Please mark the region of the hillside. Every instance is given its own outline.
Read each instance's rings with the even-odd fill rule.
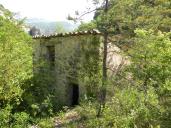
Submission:
[[[31,27],[35,26],[35,27],[40,29],[42,35],[43,34],[51,34],[57,32],[58,32],[59,27],[61,30],[61,28],[65,31],[72,31],[77,28],[78,25],[72,24],[68,22],[64,21],[55,21],[57,22],[53,21],[50,21],[42,19],[27,19],[26,22],[27,25]]]

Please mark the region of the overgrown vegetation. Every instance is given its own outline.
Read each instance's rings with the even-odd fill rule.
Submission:
[[[32,47],[31,41],[29,36],[22,31],[22,23],[19,21],[17,21],[12,18],[12,14],[7,10],[2,7],[4,6],[0,6],[0,10],[2,11],[2,16],[0,16],[0,62],[0,115],[0,127],[4,128],[9,127],[25,127],[28,122],[29,118],[29,114],[28,114],[23,111],[19,111],[18,108],[22,100],[22,96],[24,92],[22,88],[26,81],[32,77],[32,51],[31,47]]]
[[[164,103],[168,103],[169,101],[168,95],[170,94],[170,74],[169,76],[170,70],[169,58],[171,41],[170,40],[170,33],[154,33],[155,31],[135,30],[136,35],[135,39],[136,43],[128,52],[131,57],[131,64],[127,66],[120,71],[119,76],[114,76],[120,79],[115,78],[114,83],[112,82],[110,86],[108,86],[107,93],[113,95],[108,95],[105,108],[104,108],[102,116],[99,118],[96,117],[97,109],[97,103],[89,101],[88,103],[84,102],[82,106],[76,109],[83,119],[81,122],[84,127],[107,127],[130,128],[134,127],[141,128],[148,128],[152,127],[156,128],[161,127],[170,127],[170,108],[169,104],[162,104]],[[115,94],[112,93],[115,92]]]
[[[93,39],[94,44],[80,45],[82,56],[76,54],[77,48],[68,47],[70,51],[61,50],[61,55],[58,60],[58,65],[59,71],[66,72],[69,74],[68,78],[74,82],[82,81],[87,90],[86,97],[81,99],[80,105],[73,109],[79,116],[78,120],[69,123],[63,119],[63,126],[68,127],[77,127],[94,128],[99,127],[104,128],[108,127],[119,128],[171,128],[171,106],[170,102],[171,94],[171,33],[169,32],[171,28],[171,1],[169,0],[117,0],[110,0],[106,11],[102,10],[106,5],[101,5],[101,9],[97,9],[94,19],[91,23],[81,25],[78,30],[83,30],[97,28],[102,32],[107,34],[107,41],[119,48],[119,54],[127,58],[127,63],[123,65],[119,65],[119,68],[109,69],[112,67],[104,67],[107,69],[108,77],[103,79],[102,57],[95,57],[101,54],[99,50],[100,45],[96,38]],[[40,127],[45,128],[50,128],[55,126],[52,117],[57,115],[65,120],[65,115],[69,110],[67,109],[58,113],[57,103],[56,99],[57,95],[56,92],[57,88],[53,85],[54,79],[49,74],[46,69],[42,70],[41,74],[32,75],[32,40],[22,29],[23,25],[22,21],[15,20],[10,11],[6,10],[3,6],[0,6],[0,12],[2,12],[0,16],[0,104],[0,128],[6,128],[10,127],[19,128],[24,128],[36,124]],[[103,107],[98,115],[99,109],[99,94],[101,94],[101,89],[105,89],[105,98],[102,102]],[[64,61],[68,67],[62,68],[61,66],[60,60]],[[59,75],[58,80],[63,78]],[[68,61],[71,65],[67,65]],[[68,52],[73,54],[67,54]]]
[[[104,0],[104,4],[99,8],[97,10],[94,19],[91,23],[81,25],[79,29],[85,30],[86,28],[91,28],[92,25],[97,27],[101,31],[108,35],[108,40],[121,49],[120,54],[127,57],[129,61],[127,66],[120,65],[123,68],[113,69],[107,66],[109,75],[106,84],[107,99],[103,101],[106,104],[100,118],[93,120],[91,112],[88,116],[89,109],[83,106],[83,112],[85,109],[88,122],[87,127],[150,127],[170,127],[170,106],[169,101],[170,91],[164,87],[167,82],[167,87],[169,87],[170,68],[169,63],[170,46],[170,23],[171,19],[170,14],[170,8],[171,2],[167,0],[166,1],[154,0],[150,1],[140,0],[136,1],[132,0],[127,1],[123,0]],[[97,104],[101,104],[100,102],[95,104],[91,103],[95,105],[94,109],[97,114]],[[106,6],[108,7],[106,13]],[[165,57],[166,61],[163,60]],[[113,72],[111,77],[111,72]],[[94,118],[96,117],[94,113]]]

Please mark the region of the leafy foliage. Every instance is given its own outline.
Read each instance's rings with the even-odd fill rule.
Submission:
[[[100,45],[97,39],[93,38],[90,44],[83,45],[86,39],[78,45],[72,45],[72,43],[64,46],[59,43],[59,49],[62,49],[58,55],[58,59],[55,64],[57,65],[59,74],[57,81],[49,74],[53,73],[48,64],[39,62],[41,73],[32,77],[32,58],[31,39],[22,31],[23,23],[14,19],[10,11],[0,6],[0,62],[0,127],[4,128],[9,127],[19,128],[20,127],[27,127],[30,122],[34,122],[31,117],[45,117],[52,116],[54,111],[61,105],[56,99],[61,92],[56,93],[58,89],[54,84],[56,81],[61,87],[69,81],[75,83],[81,82],[87,89],[87,93],[88,98],[83,100],[83,104],[76,108],[81,116],[81,121],[73,123],[71,127],[81,126],[91,128],[97,127],[140,128],[157,128],[161,127],[166,128],[171,126],[170,120],[171,116],[171,106],[170,102],[171,84],[171,43],[170,39],[171,13],[171,0],[166,0],[110,0],[107,14],[99,8],[95,15],[95,19],[90,23],[81,25],[78,30],[83,30],[97,28],[103,32],[107,32],[110,35],[118,35],[122,38],[114,39],[113,43],[121,48],[129,59],[130,63],[120,70],[116,76],[112,76],[106,84],[108,84],[107,93],[107,100],[101,117],[96,117],[98,103],[96,98],[98,94],[99,88],[102,84],[101,80],[102,74],[101,68]],[[43,119],[37,122],[40,127],[53,127],[53,123],[51,119]],[[58,30],[63,31],[59,25]],[[127,49],[122,48],[125,44]],[[82,55],[77,55],[78,51]],[[66,77],[68,81],[63,81]],[[101,8],[105,6],[103,4]]]
[[[80,23],[82,24],[78,27],[78,31],[84,31],[93,29],[97,28],[96,22],[94,21],[93,21],[89,23]]]
[[[12,18],[12,14],[1,5],[0,12],[1,10],[2,14],[0,17],[0,62],[1,60],[0,67],[0,100],[1,126],[3,127],[7,127],[16,116],[16,115],[13,116],[12,112],[16,110],[21,101],[21,97],[24,91],[22,88],[22,86],[28,78],[29,80],[32,75],[32,56],[31,41],[29,36],[23,32],[21,22],[16,20]],[[20,117],[21,116],[26,116],[21,113]],[[22,123],[18,120],[14,121],[18,122]]]
[[[97,101],[90,102],[89,100],[80,105],[82,106],[77,108],[76,109],[82,117],[80,122],[76,122],[74,126],[82,125],[87,128],[92,127],[109,127],[130,128],[134,127],[141,128],[149,128],[170,127],[170,121],[169,123],[170,115],[170,104],[162,104],[169,102],[170,86],[170,75],[171,71],[170,66],[170,47],[171,49],[170,33],[155,32],[151,30],[148,31],[144,30],[138,29],[134,32],[136,33],[135,43],[128,52],[130,57],[131,63],[124,68],[120,72],[121,75],[114,77],[118,77],[121,79],[115,79],[115,83],[108,87],[108,94],[115,92],[113,96],[108,95],[108,97],[105,108],[103,111],[103,115],[99,118],[96,117],[96,107]],[[122,81],[119,85],[116,84]],[[151,74],[148,77],[147,74]]]
[[[148,1],[144,0],[127,0],[129,1],[121,0],[110,0],[109,10],[107,15],[104,14],[101,10],[97,12],[95,17],[97,21],[98,27],[103,31],[104,28],[107,28],[108,31],[117,34],[125,34],[128,36],[134,35],[134,31],[136,28],[155,29],[153,30],[159,29],[163,31],[169,31],[170,29],[170,19],[171,21],[170,12],[170,6],[171,2],[168,0],[152,0]]]
[[[80,83],[82,82],[86,88],[87,96],[88,99],[95,98],[97,97],[97,92],[99,88],[99,86],[101,82],[101,60],[99,48],[100,47],[99,38],[95,37],[93,37],[91,41],[89,41],[90,43],[85,44],[84,42],[82,43],[81,48],[81,58],[80,63],[81,67],[79,71],[79,75]]]

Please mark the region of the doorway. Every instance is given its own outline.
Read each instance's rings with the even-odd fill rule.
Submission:
[[[71,87],[72,85],[71,91],[73,92],[71,93],[72,95],[71,99],[72,97],[71,101],[72,99],[71,104],[73,106],[80,104],[79,103],[79,88],[78,84],[72,84]]]

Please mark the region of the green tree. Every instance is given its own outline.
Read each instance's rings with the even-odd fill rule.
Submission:
[[[138,89],[143,91],[144,95],[144,101],[145,106],[149,107],[149,104],[151,104],[155,101],[148,101],[153,97],[150,97],[155,95],[157,96],[156,101],[160,107],[159,111],[161,112],[161,117],[158,121],[159,123],[161,119],[162,118],[164,122],[161,123],[161,127],[170,127],[170,123],[169,119],[171,115],[170,110],[171,105],[169,103],[169,99],[170,99],[169,95],[171,94],[170,88],[171,86],[170,82],[171,70],[171,52],[170,54],[171,48],[171,43],[170,39],[171,33],[163,33],[160,31],[156,32],[153,30],[145,31],[147,30],[140,30],[138,29],[135,31],[137,35],[134,41],[134,44],[128,52],[131,57],[131,64],[128,68],[127,71],[132,74],[132,78],[134,81],[134,86],[137,86]],[[153,88],[153,92],[149,91]],[[162,112],[162,107],[164,110],[164,112]],[[151,112],[151,116],[153,115]]]
[[[160,87],[163,88],[163,80],[168,83],[167,77],[165,77],[170,69],[169,65],[169,59],[166,59],[164,63],[162,61],[163,58],[160,55],[160,54],[165,56],[164,58],[170,57],[169,52],[167,55],[166,51],[169,51],[169,40],[168,35],[161,32],[166,32],[170,31],[171,15],[171,9],[170,11],[171,4],[171,0],[149,0],[151,1],[143,0],[110,0],[108,5],[105,3],[109,2],[104,0],[104,4],[102,4],[101,9],[97,9],[95,16],[96,25],[99,30],[104,33],[104,40],[105,38],[104,45],[104,54],[107,49],[105,49],[107,39],[115,39],[111,41],[116,45],[120,47],[124,51],[130,51],[124,53],[130,57],[131,64],[132,68],[129,69],[129,72],[123,71],[124,74],[131,72],[132,79],[131,80],[132,83],[136,84],[138,90],[140,85],[143,91],[143,95],[146,96],[149,88],[153,88],[155,94],[159,99],[163,97],[160,95],[162,89],[159,89]],[[119,81],[121,81],[122,77],[114,76],[113,77],[118,78],[114,86],[118,85]],[[160,42],[163,46],[157,46],[158,39],[163,35],[163,41],[161,38]],[[105,70],[105,56],[108,55],[104,55],[103,60],[103,67]],[[103,70],[103,78],[108,78],[105,72],[107,71]],[[134,69],[133,67],[143,67],[143,71],[138,68]],[[139,30],[135,32],[136,28],[143,29],[142,32]],[[151,76],[155,77],[156,81],[152,79]],[[150,127],[148,123],[144,126]],[[104,101],[99,104],[104,104],[105,99]],[[114,38],[117,36],[122,38]],[[135,40],[136,32],[138,37],[137,36]],[[139,35],[140,33],[144,33],[140,36]],[[168,45],[166,50],[165,45]],[[125,78],[129,77],[126,74]],[[171,85],[167,84],[169,88]],[[162,64],[167,63],[165,66]],[[144,31],[148,29],[150,31]],[[154,64],[150,63],[154,61]],[[163,73],[163,67],[165,71]],[[153,95],[152,91],[150,95]],[[151,110],[148,107],[147,110]],[[146,35],[144,38],[143,34]],[[153,54],[158,54],[154,56]],[[146,59],[144,60],[144,55]],[[142,64],[142,60],[144,64],[146,65]],[[105,8],[105,11],[102,9]],[[150,120],[149,118],[147,122]],[[101,85],[106,88],[105,86]],[[145,102],[142,103],[146,104]],[[124,83],[127,84],[127,82]],[[169,95],[169,93],[166,94]]]
[[[0,13],[1,11],[0,20],[0,63],[0,110],[0,115],[4,115],[5,118],[1,117],[0,118],[0,123],[1,127],[5,127],[5,124],[8,124],[10,120],[11,111],[15,110],[18,105],[19,105],[21,100],[21,96],[24,91],[22,88],[22,86],[26,80],[30,78],[32,75],[32,52],[30,38],[22,29],[23,26],[20,21],[18,21],[12,18],[12,13],[4,8],[1,4],[0,7]]]
[[[69,30],[66,30],[62,24],[58,23],[56,26],[56,32],[59,33],[64,33],[68,31]]]
[[[93,29],[97,28],[96,22],[94,21],[89,22],[91,23],[86,23],[82,22],[80,26],[78,27],[78,31],[84,31]]]
[[[171,2],[168,0],[160,1],[162,0],[153,0],[149,1],[143,0],[127,0],[129,1],[121,0],[110,0],[109,3],[105,0],[101,7],[103,9],[98,9],[95,15],[95,22],[96,20],[97,27],[100,31],[104,33],[104,47],[103,68],[103,72],[104,74],[102,79],[104,80],[104,77],[107,81],[107,71],[105,63],[106,58],[107,54],[107,50],[106,45],[107,47],[107,41],[110,36],[118,35],[123,38],[116,39],[118,40],[113,41],[113,43],[121,48],[126,45],[127,47],[126,49],[122,49],[122,50],[126,50],[134,43],[133,39],[135,35],[134,30],[137,28],[144,29],[149,30],[147,29],[152,29],[156,31],[160,30],[163,31],[170,31],[170,27],[171,19],[170,12],[171,14],[170,8]],[[101,99],[105,99],[105,96],[101,96],[104,97]]]
[[[128,51],[130,58],[130,64],[123,68],[121,72],[119,72],[118,76],[113,77],[116,83],[112,83],[113,86],[108,86],[107,90],[108,96],[101,118],[90,118],[95,116],[96,107],[95,107],[94,103],[89,103],[84,106],[79,111],[81,115],[87,119],[84,123],[86,127],[109,127],[130,128],[134,127],[141,128],[170,128],[170,113],[171,109],[170,104],[170,91],[171,83],[170,85],[171,67],[171,52],[171,43],[170,39],[171,33],[163,33],[160,31],[157,32],[153,30],[146,30],[136,29],[135,32],[134,44]],[[108,95],[114,92],[116,93],[112,97]]]
[[[95,14],[95,18],[99,30],[104,31],[104,29],[107,29],[109,33],[116,35],[119,35],[123,37],[122,40],[118,40],[114,43],[123,44],[127,44],[127,45],[131,43],[130,39],[135,36],[134,31],[137,28],[145,29],[149,29],[165,31],[170,31],[171,21],[171,12],[170,8],[171,3],[170,0],[149,0],[151,1],[143,0],[126,0],[128,1],[122,0],[110,0],[109,3],[109,8],[108,13],[106,16],[102,10],[98,10]],[[102,7],[104,6],[103,4]]]

